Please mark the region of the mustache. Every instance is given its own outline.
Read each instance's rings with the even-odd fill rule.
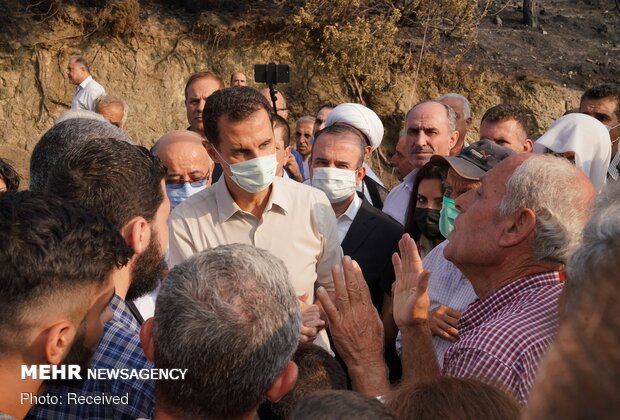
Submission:
[[[425,153],[429,153],[433,154],[434,153],[434,149],[432,147],[428,146],[421,146],[415,145],[417,146],[412,146],[410,149],[410,153],[412,154]]]

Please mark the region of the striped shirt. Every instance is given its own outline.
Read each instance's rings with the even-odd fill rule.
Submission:
[[[460,339],[447,350],[442,373],[447,376],[462,377],[473,377],[490,384],[499,386],[511,393],[522,403],[526,403],[529,392],[534,382],[538,365],[553,340],[559,326],[558,303],[563,284],[559,272],[546,272],[520,278],[496,291],[485,299],[478,299],[471,304],[463,314],[458,323]]]

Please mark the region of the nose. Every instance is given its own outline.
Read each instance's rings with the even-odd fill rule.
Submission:
[[[206,99],[201,99],[199,103],[198,110],[201,114],[203,110],[206,102]]]
[[[456,208],[461,212],[465,211],[472,196],[476,193],[474,188],[460,195],[454,199],[455,205]]]

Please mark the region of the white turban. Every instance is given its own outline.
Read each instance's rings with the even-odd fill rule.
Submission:
[[[380,146],[384,132],[383,124],[375,112],[363,105],[351,103],[345,103],[337,106],[330,112],[325,122],[325,127],[338,123],[344,123],[353,126],[364,134],[367,138],[373,151]]]
[[[606,177],[611,157],[611,143],[609,133],[603,124],[591,116],[578,113],[572,113],[557,119],[550,127],[534,144],[533,152],[538,153],[545,153],[549,151],[556,153],[562,153],[571,151],[575,153],[575,165],[583,171],[590,179],[597,191],[601,191],[606,181]]]

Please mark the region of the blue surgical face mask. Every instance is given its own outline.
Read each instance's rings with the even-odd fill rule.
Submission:
[[[454,228],[454,222],[459,213],[458,209],[456,208],[454,200],[446,196],[443,196],[442,204],[442,208],[440,212],[439,225],[439,229],[442,235],[448,240]]]
[[[173,209],[188,198],[193,195],[200,191],[204,190],[206,187],[206,181],[199,186],[193,186],[188,182],[181,185],[166,185],[166,190],[170,203],[172,209]]]
[[[256,193],[264,190],[272,184],[276,173],[278,164],[275,153],[259,157],[242,162],[231,164],[225,161],[216,149],[214,149],[220,158],[230,169],[231,174],[230,178],[242,189],[250,193]]]

